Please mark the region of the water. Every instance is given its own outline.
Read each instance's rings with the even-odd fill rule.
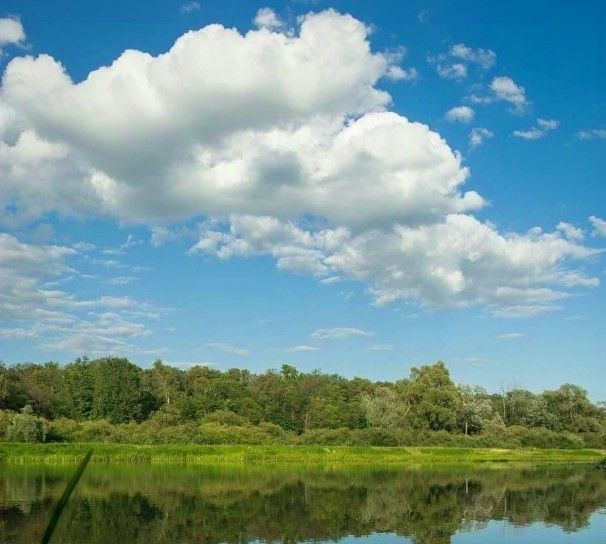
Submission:
[[[409,542],[417,544],[606,543],[606,474],[595,469],[556,467],[540,469],[440,469],[406,470],[376,467],[371,469],[283,468],[213,469],[197,467],[90,466],[71,499],[52,542],[81,544],[154,543],[334,542],[364,544]],[[0,543],[37,544],[53,508],[69,476],[72,468],[0,467]]]

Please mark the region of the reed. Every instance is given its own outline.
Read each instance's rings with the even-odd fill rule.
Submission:
[[[422,447],[359,447],[341,446],[335,447],[313,446],[232,446],[158,445],[99,444],[0,444],[0,464],[41,464],[56,465],[77,464],[90,449],[95,449],[89,461],[94,464],[126,463],[142,464],[219,465],[257,464],[318,464],[322,465],[355,464],[363,465],[368,464],[429,465],[446,464],[522,463],[540,464],[545,463],[597,463],[604,458],[606,451],[595,449],[573,450],[524,448],[514,449]]]

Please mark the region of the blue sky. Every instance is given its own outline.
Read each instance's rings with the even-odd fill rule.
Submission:
[[[80,355],[124,354],[146,367],[157,357],[179,366],[202,363],[260,371],[290,362],[302,368],[388,380],[407,376],[411,366],[444,359],[457,382],[476,383],[494,391],[503,385],[539,390],[572,381],[585,387],[596,401],[606,399],[604,292],[606,232],[606,135],[605,8],[602,2],[508,2],[295,2],[285,3],[199,2],[124,2],[109,9],[97,2],[8,3],[0,14],[0,299],[0,356],[5,362],[55,360],[66,362]]]

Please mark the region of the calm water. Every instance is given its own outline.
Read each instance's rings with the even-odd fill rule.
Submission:
[[[218,469],[130,466],[90,466],[74,495],[55,534],[55,543],[190,543],[307,542],[447,544],[488,543],[606,543],[606,474],[595,469],[574,468],[471,470],[321,469]],[[28,467],[0,467],[0,543],[37,544],[54,504],[61,493],[71,469]]]

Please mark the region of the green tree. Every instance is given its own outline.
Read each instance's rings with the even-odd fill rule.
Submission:
[[[124,358],[112,357],[93,361],[94,374],[94,394],[92,412],[93,417],[106,419],[112,423],[119,423],[141,419],[142,414],[140,380],[141,369]]]
[[[367,422],[372,427],[379,427],[389,429],[394,429],[406,427],[407,419],[412,407],[409,401],[401,396],[392,388],[385,386],[381,386],[376,389],[373,395],[364,395],[362,398],[362,404],[365,409]]]
[[[485,390],[479,386],[459,385],[458,390],[460,400],[458,416],[459,426],[465,435],[480,433],[487,423],[492,422],[499,416],[496,414]]]
[[[448,370],[443,362],[440,361],[432,365],[425,365],[419,368],[413,367],[411,371],[410,387],[408,393],[410,402],[412,406],[413,422],[418,427],[433,430],[442,430],[451,431],[456,428],[456,417],[458,408],[459,398],[455,384],[451,380]]]

